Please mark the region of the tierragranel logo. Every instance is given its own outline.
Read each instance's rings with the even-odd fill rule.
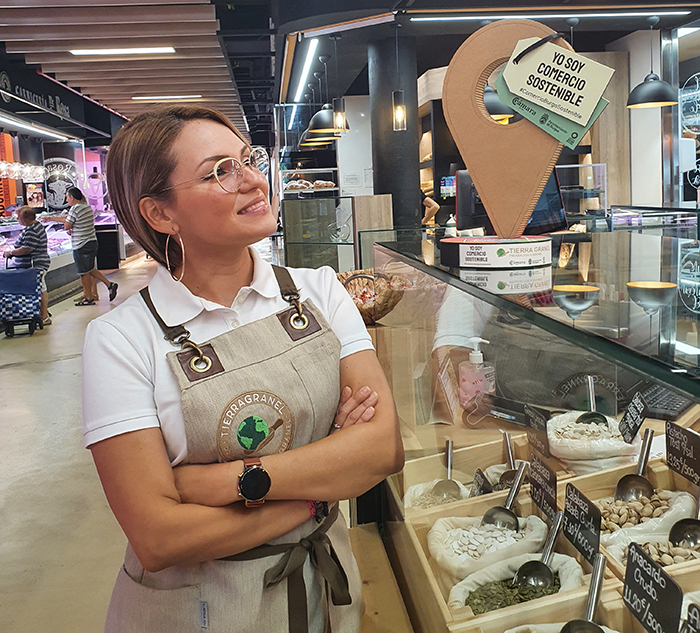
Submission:
[[[12,91],[12,88],[9,76],[4,70],[0,74],[0,88],[3,92],[0,95],[5,103],[10,103],[12,99],[11,95]]]

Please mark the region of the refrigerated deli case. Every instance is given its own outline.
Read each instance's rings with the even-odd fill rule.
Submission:
[[[140,249],[124,232],[113,213],[106,212],[96,214],[95,223],[98,245],[97,267],[101,270],[111,270],[119,268],[119,262]],[[70,235],[63,229],[63,224],[54,222],[43,222],[47,235],[47,243],[51,264],[46,279],[48,290],[51,291],[62,287],[75,281],[78,277],[74,267]],[[12,248],[23,228],[14,217],[0,218],[0,250],[4,251]],[[7,262],[2,258],[0,269],[4,269]],[[42,216],[38,214],[37,219],[42,222]]]
[[[553,506],[563,511],[568,483],[602,509],[600,550],[608,559],[597,622],[617,631],[644,631],[621,598],[629,541],[653,545],[660,561],[669,520],[694,513],[698,487],[666,465],[664,435],[667,419],[682,428],[700,432],[699,301],[695,301],[700,274],[700,245],[697,241],[623,232],[553,237],[551,267],[514,270],[474,270],[441,266],[439,243],[428,235],[374,246],[374,271],[402,278],[403,295],[391,312],[370,328],[380,361],[395,396],[406,456],[404,469],[384,482],[385,544],[415,630],[430,633],[447,631],[497,633],[528,624],[546,626],[582,616],[592,568],[590,561],[561,533],[553,550],[562,585],[559,592],[486,612],[469,599],[485,583],[512,578],[517,562],[538,557],[550,521],[535,487],[534,502],[530,482],[522,486],[513,504],[524,536],[493,541],[485,552],[479,522],[488,508],[505,504],[509,489],[498,481],[508,466],[504,430],[509,432],[514,460],[545,464],[555,483],[549,487]],[[607,502],[621,476],[635,471],[643,434],[648,427],[656,433],[646,474],[660,497],[649,500],[649,519],[631,511],[623,526],[614,524]],[[664,568],[683,588],[700,587],[700,547],[682,557],[664,558]],[[644,394],[646,418],[635,438],[623,438],[618,423],[637,394]],[[435,484],[447,477],[445,451],[448,438],[453,445],[452,478],[460,484],[457,496],[444,498],[434,493]],[[589,375],[596,407],[605,420],[600,426],[577,423],[578,416],[590,409]],[[479,337],[484,368],[474,364],[475,337]]]

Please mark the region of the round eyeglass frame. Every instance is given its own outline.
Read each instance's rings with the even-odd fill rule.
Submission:
[[[269,173],[269,156],[263,147],[253,147],[248,157],[241,162],[237,159],[233,157],[225,157],[218,160],[214,165],[212,171],[203,176],[190,179],[162,189],[159,193],[164,193],[183,185],[198,181],[205,181],[209,179],[213,176],[221,188],[228,193],[238,193],[242,180],[244,167],[250,167],[267,177]],[[232,161],[236,166],[235,171],[227,172],[231,175],[238,173],[238,183],[235,189],[226,188],[220,178],[218,171],[219,166],[226,161]]]

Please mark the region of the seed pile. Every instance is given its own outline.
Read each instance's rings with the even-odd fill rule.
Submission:
[[[514,544],[524,537],[523,533],[491,525],[471,526],[465,529],[459,528],[448,531],[444,546],[451,549],[461,562],[468,558],[479,559],[482,555],[494,552]]]
[[[429,508],[453,502],[458,500],[450,497],[438,496],[434,494],[430,490],[423,493],[414,499],[412,503],[412,507],[421,508]]]
[[[618,430],[612,430],[606,425],[578,423],[573,419],[557,425],[551,424],[551,431],[557,439],[582,440],[598,440],[611,439],[624,440]]]
[[[646,543],[639,545],[651,558],[662,566],[666,566],[674,564],[686,562],[692,560],[700,559],[700,544],[693,547],[675,547],[669,542],[663,543]],[[628,551],[628,547],[625,547],[623,559],[623,565],[626,565]]]
[[[554,572],[554,584],[548,588],[512,585],[512,579],[489,582],[470,593],[465,602],[465,606],[470,606],[475,616],[494,610],[522,603],[530,600],[557,593],[560,588],[560,581],[558,572]]]
[[[666,490],[656,490],[651,498],[643,497],[636,501],[626,502],[618,500],[606,500],[596,502],[601,510],[601,533],[612,533],[622,528],[628,528],[661,516],[669,510],[672,493]]]

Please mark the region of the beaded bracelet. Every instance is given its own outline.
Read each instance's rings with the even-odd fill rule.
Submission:
[[[310,518],[314,518],[317,523],[321,523],[329,514],[329,510],[328,503],[324,501],[317,501],[307,500],[308,505],[310,513]]]

